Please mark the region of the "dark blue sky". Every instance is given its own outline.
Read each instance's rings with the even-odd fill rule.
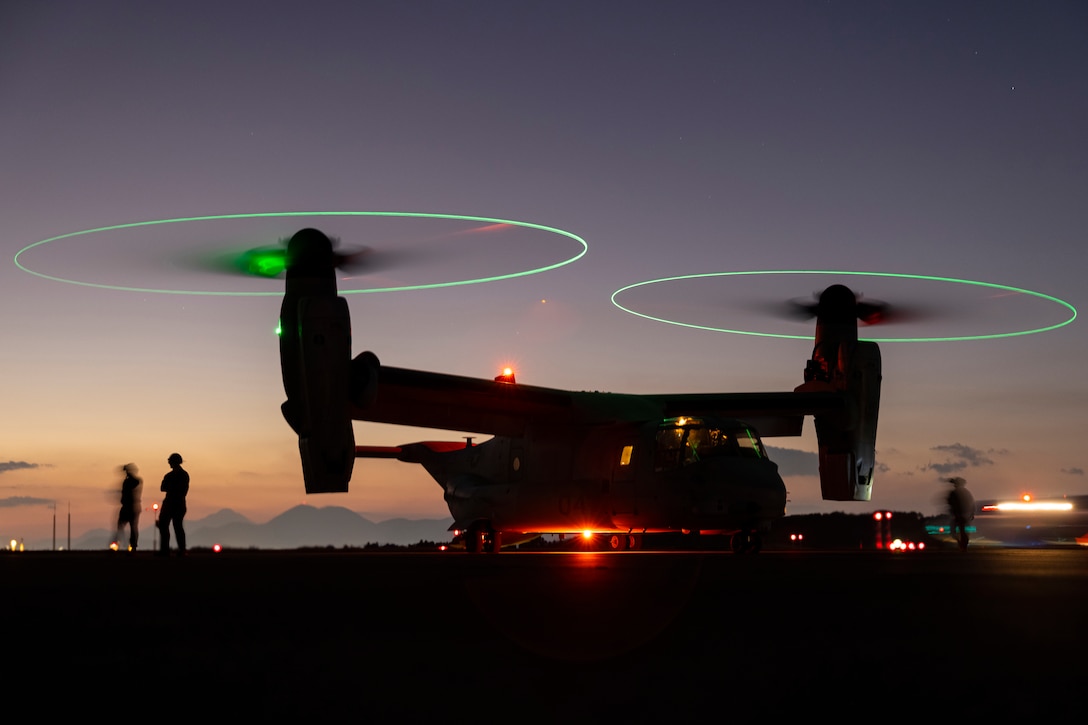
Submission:
[[[810,344],[670,327],[626,314],[610,304],[612,291],[643,280],[698,273],[758,270],[839,270],[921,274],[1014,286],[1083,306],[1088,153],[1088,10],[1081,3],[665,2],[533,3],[9,2],[0,7],[0,198],[4,199],[3,247],[9,257],[39,239],[108,225],[200,215],[290,211],[397,211],[460,214],[534,222],[584,237],[590,252],[575,264],[529,278],[480,286],[351,297],[356,351],[371,349],[390,364],[489,377],[505,359],[520,363],[519,380],[547,386],[634,392],[787,390],[799,383]],[[0,273],[9,311],[6,333],[0,533],[48,520],[40,501],[71,500],[90,526],[109,518],[116,466],[133,459],[156,481],[171,450],[182,449],[192,466],[196,513],[232,506],[259,520],[303,498],[293,435],[283,422],[274,326],[279,300],[124,292],[46,281],[8,265]],[[943,473],[957,469],[980,495],[1083,492],[1086,464],[1079,441],[1088,408],[1083,324],[1038,335],[961,343],[886,344],[876,505],[929,510]],[[293,219],[244,226],[196,224],[145,238],[99,233],[44,246],[22,260],[42,273],[122,286],[192,289],[223,284],[178,263],[188,251],[294,232]],[[854,285],[873,298],[955,305],[963,316],[889,331],[888,337],[1020,330],[1060,323],[1069,310],[1027,296],[871,277]],[[744,305],[807,296],[821,280],[784,276],[718,280],[697,290],[678,288],[664,300],[720,327],[778,330]],[[315,500],[382,515],[444,513],[440,490],[418,469],[363,461],[351,494]],[[459,263],[488,276],[493,266],[570,253],[552,238],[512,239],[513,253],[466,242],[455,224],[423,277]],[[768,441],[780,451],[794,510],[820,509],[810,437]],[[347,242],[412,246],[395,233],[340,218],[321,222]],[[358,426],[361,441],[398,444],[426,436],[414,431]]]

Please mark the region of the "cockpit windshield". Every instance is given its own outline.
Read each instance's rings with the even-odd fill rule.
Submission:
[[[681,417],[666,419],[659,426],[656,436],[654,471],[662,471],[693,464],[705,459],[716,457],[727,457],[766,458],[766,452],[761,441],[755,431],[741,423],[723,424],[702,419]]]

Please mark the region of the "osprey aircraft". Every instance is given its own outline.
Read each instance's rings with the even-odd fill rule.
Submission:
[[[871,323],[889,312],[882,303],[863,302],[846,286],[831,285],[802,311],[816,318],[814,348],[798,387],[782,392],[628,394],[572,391],[521,384],[511,373],[485,379],[388,366],[369,350],[352,357],[348,304],[337,292],[335,267],[346,259],[320,230],[303,228],[290,239],[286,251],[286,287],[280,318],[280,358],[286,398],[281,412],[298,437],[306,493],[347,492],[356,458],[388,458],[421,465],[439,486],[468,551],[498,551],[507,542],[540,534],[602,534],[612,549],[641,549],[644,534],[682,532],[727,536],[733,552],[757,553],[764,533],[785,513],[786,489],[776,465],[768,456],[761,437],[800,436],[804,417],[813,416],[818,440],[820,487],[825,500],[868,501],[872,492],[881,376],[880,352],[876,343],[858,340],[858,319]],[[392,447],[356,445],[353,420],[478,434],[487,440],[420,441]]]

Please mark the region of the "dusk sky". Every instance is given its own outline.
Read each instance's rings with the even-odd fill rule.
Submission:
[[[269,244],[308,225],[387,257],[391,266],[342,284],[352,290],[504,275],[563,262],[582,249],[570,236],[466,221],[361,216],[269,217],[177,223],[76,235],[35,247],[15,256],[34,243],[74,232],[154,220],[295,212],[406,212],[520,221],[570,232],[589,246],[582,258],[540,274],[477,285],[349,295],[355,353],[372,349],[385,364],[488,378],[512,361],[521,383],[579,390],[659,393],[791,390],[800,383],[812,341],[717,332],[655,322],[612,305],[614,291],[648,280],[709,273],[832,270],[873,275],[720,275],[635,288],[619,300],[645,315],[730,330],[809,336],[814,326],[765,316],[763,309],[841,280],[870,298],[930,309],[934,319],[862,330],[869,339],[994,335],[1056,326],[1086,306],[1088,207],[1088,5],[1076,2],[180,2],[174,3],[5,0],[0,6],[0,187],[2,210],[0,291],[6,304],[0,449],[0,539],[48,540],[55,501],[61,522],[71,510],[73,534],[112,524],[123,463],[135,462],[145,480],[144,503],[154,501],[171,452],[180,452],[191,475],[190,519],[230,507],[259,523],[298,503],[345,506],[373,519],[448,516],[440,488],[417,465],[358,460],[350,493],[305,497],[295,436],[284,421],[276,335],[282,281],[237,278],[203,269],[194,261],[225,250]],[[1079,321],[1036,334],[952,342],[887,342],[872,503],[820,502],[811,420],[803,437],[766,440],[787,481],[790,513],[885,508],[936,513],[947,475],[963,475],[977,498],[1088,493],[1086,327]],[[356,442],[385,445],[458,435],[356,423]],[[978,286],[888,276],[909,274],[986,283]]]

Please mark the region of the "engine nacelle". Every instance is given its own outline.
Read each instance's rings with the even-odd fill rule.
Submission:
[[[817,321],[813,354],[805,371],[805,382],[797,391],[830,392],[840,395],[842,404],[836,411],[815,414],[822,496],[825,500],[870,501],[875,467],[875,450],[881,380],[881,358],[877,343],[858,340],[857,318],[871,315],[870,304],[859,306],[857,295],[847,287],[835,284],[822,291],[815,309]]]
[[[280,314],[280,353],[282,374],[287,400],[282,406],[283,415],[298,437],[306,493],[347,492],[354,461],[354,438],[349,404],[351,352],[350,318],[346,300],[336,295],[333,254],[330,240],[318,230],[306,229],[295,234],[288,245],[287,288]]]
[[[822,496],[825,500],[870,501],[875,467],[876,434],[879,409],[881,374],[881,359],[878,346],[873,342],[859,341],[852,346],[853,350],[844,361],[842,380],[845,384],[845,410],[839,413],[815,416],[815,423],[819,447],[819,466]]]
[[[342,298],[304,297],[298,303],[296,362],[284,369],[294,368],[298,376],[293,393],[283,405],[284,416],[299,436],[299,447],[306,493],[346,492],[352,474],[354,459],[354,438],[349,406],[350,325],[346,301]],[[290,356],[290,350],[281,350],[282,354]]]

